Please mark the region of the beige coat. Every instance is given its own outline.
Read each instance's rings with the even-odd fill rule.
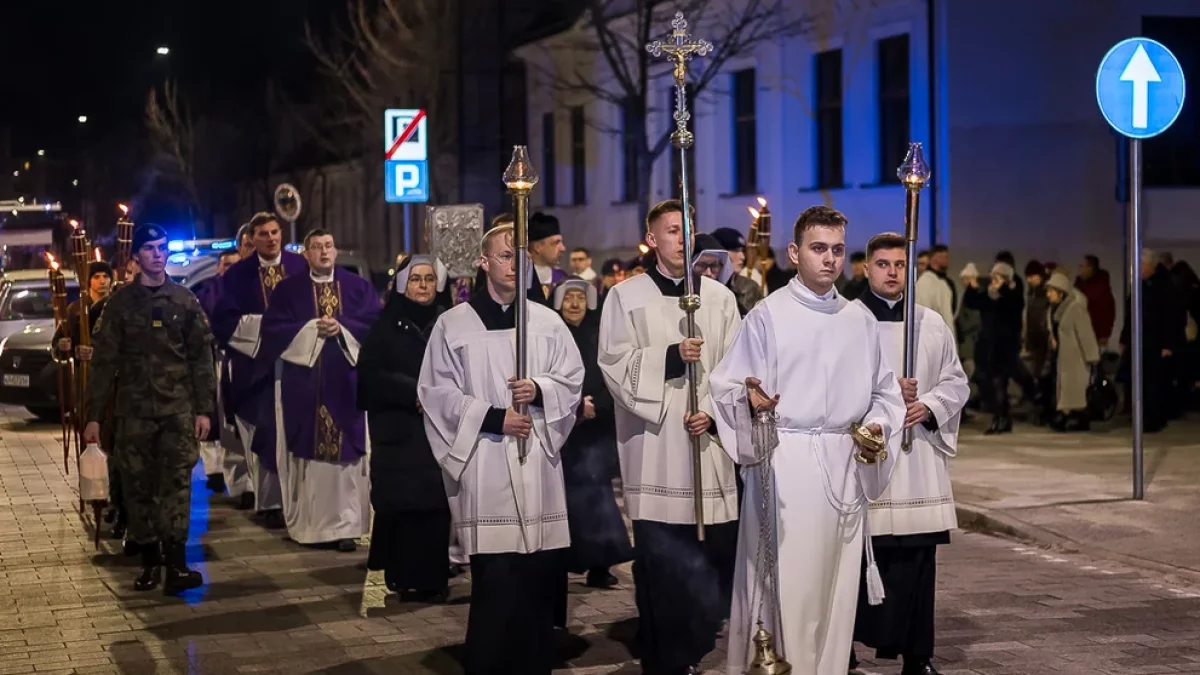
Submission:
[[[1087,389],[1090,382],[1092,366],[1099,361],[1100,355],[1097,341],[1087,309],[1086,299],[1078,290],[1072,289],[1061,304],[1053,308],[1051,327],[1052,332],[1054,322],[1058,322],[1057,343],[1057,410],[1067,412],[1087,409]]]

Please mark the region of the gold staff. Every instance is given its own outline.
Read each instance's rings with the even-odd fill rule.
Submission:
[[[751,271],[751,280],[753,277],[752,272],[756,270],[760,273],[760,285],[765,296],[769,292],[766,277],[770,262],[769,253],[771,234],[771,214],[767,206],[767,200],[761,196],[757,198],[761,210],[748,206],[748,210],[754,218],[751,227],[745,251],[746,258],[745,267]]]
[[[677,12],[671,23],[672,31],[668,42],[657,40],[646,45],[647,51],[656,58],[665,54],[668,60],[673,62],[673,75],[675,87],[675,110],[673,116],[676,127],[671,136],[672,145],[679,154],[685,272],[685,294],[680,300],[680,306],[686,313],[687,338],[697,337],[695,313],[700,308],[700,298],[697,292],[695,276],[690,268],[693,257],[694,231],[690,206],[687,156],[694,143],[694,134],[687,128],[691,116],[687,106],[686,90],[687,64],[694,55],[705,56],[712,50],[712,44],[704,40],[692,40],[687,31],[687,23],[682,12]],[[697,536],[700,541],[705,540],[701,446],[699,437],[690,435],[693,460],[694,487],[693,491]],[[687,366],[688,390],[688,417],[699,411],[697,366],[690,362]]]
[[[904,377],[910,379],[915,377],[916,354],[915,286],[916,280],[917,235],[920,193],[930,178],[931,171],[924,158],[921,143],[914,142],[909,144],[909,148],[903,162],[897,170],[897,175],[906,190],[905,232],[906,242],[906,276],[904,306],[904,354],[903,369]],[[903,430],[902,448],[906,453],[911,451],[913,432],[911,428]]]
[[[504,173],[503,180],[513,200],[514,226],[514,247],[516,251],[516,266],[517,291],[514,302],[516,342],[516,380],[522,380],[527,377],[528,363],[528,327],[528,304],[527,293],[529,285],[528,252],[528,198],[540,178],[528,157],[526,146],[516,145],[510,163]],[[528,439],[518,438],[519,463],[525,464],[528,453]],[[517,406],[517,413],[525,415],[526,405]]]

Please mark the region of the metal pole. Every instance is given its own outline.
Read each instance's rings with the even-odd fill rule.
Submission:
[[[529,277],[527,219],[528,191],[513,191],[514,213],[514,245],[516,249],[516,274],[517,286],[514,304],[516,331],[516,377],[518,381],[527,378],[527,341],[528,297]],[[528,453],[528,439],[517,438],[519,460],[521,464],[525,464]],[[522,415],[526,414],[527,405],[516,406],[516,412]]]
[[[405,203],[403,209],[403,226],[404,230],[403,234],[404,248],[406,252],[414,253],[413,242],[413,237],[411,223],[411,204]]]
[[[915,297],[918,219],[919,211],[919,190],[908,189],[906,193],[906,253],[905,268],[906,272],[904,296],[904,339],[903,376],[907,379],[915,378],[916,352],[916,311]],[[906,453],[912,450],[913,430],[909,428],[904,430],[902,441],[902,448]]]
[[[1143,357],[1143,330],[1141,260],[1143,247],[1141,225],[1142,190],[1141,139],[1130,139],[1130,177],[1129,276],[1130,280],[1132,343],[1132,362],[1133,460],[1133,495],[1135,500],[1144,500],[1144,456],[1143,439],[1144,417],[1143,400],[1144,380]]]
[[[695,284],[696,280],[692,270],[692,262],[694,254],[694,227],[691,216],[687,167],[687,153],[690,146],[680,143],[678,149],[680,160],[681,194],[685,270],[684,275],[685,295],[680,300],[681,309],[685,310],[687,337],[695,337],[698,333],[694,314],[700,307],[700,301]],[[702,452],[699,436],[690,435],[693,470],[693,498],[698,540],[705,541],[705,532],[703,498],[703,475]],[[686,367],[688,382],[688,415],[695,415],[699,408],[696,363],[688,363]],[[677,84],[677,95],[680,100],[685,100],[684,84]]]

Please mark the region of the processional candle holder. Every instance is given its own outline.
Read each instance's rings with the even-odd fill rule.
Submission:
[[[675,94],[674,118],[675,128],[671,135],[671,141],[679,159],[685,270],[685,291],[679,305],[686,315],[686,336],[694,339],[698,334],[694,313],[701,307],[695,276],[689,268],[694,257],[694,226],[691,207],[687,156],[694,144],[694,136],[687,126],[691,116],[687,103],[687,78],[688,64],[693,56],[704,56],[712,51],[713,45],[705,40],[692,38],[688,32],[688,24],[682,12],[676,12],[671,23],[672,30],[667,41],[656,40],[646,45],[647,52],[656,57],[664,56],[672,63]],[[702,542],[705,538],[702,477],[703,473],[702,450],[699,436],[690,436],[693,464],[693,497],[697,536]],[[698,378],[696,363],[688,363],[686,369],[688,384],[688,415],[694,415],[699,411]]]
[[[745,266],[752,271],[758,271],[760,275],[760,285],[765,296],[768,291],[766,277],[770,260],[770,248],[772,215],[767,205],[767,200],[762,197],[758,197],[759,208],[747,207],[749,212],[754,219],[751,225],[746,246],[746,261]]]
[[[906,251],[906,273],[904,297],[904,354],[903,367],[904,377],[910,380],[915,377],[916,349],[915,285],[920,193],[931,177],[931,171],[923,155],[921,143],[912,142],[902,163],[897,170],[897,175],[906,192],[905,227]],[[910,427],[903,432],[902,448],[908,454],[912,448],[913,432]]]
[[[118,283],[123,284],[129,281],[127,268],[132,255],[132,236],[136,224],[129,217],[129,207],[124,204],[118,204],[122,214],[116,224],[116,246],[114,260],[116,267],[115,272]]]
[[[529,159],[526,145],[516,145],[513,150],[512,158],[503,175],[503,181],[512,197],[514,220],[514,240],[517,288],[514,302],[516,334],[516,377],[518,381],[526,379],[528,375],[528,290],[530,283],[530,268],[528,258],[528,199],[540,177]],[[528,439],[518,438],[518,461],[525,465],[528,455]],[[517,413],[525,414],[527,405],[517,406]]]

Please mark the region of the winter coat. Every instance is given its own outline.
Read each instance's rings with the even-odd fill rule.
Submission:
[[[1100,269],[1095,272],[1091,278],[1086,280],[1078,276],[1075,281],[1075,287],[1082,292],[1087,299],[1087,306],[1094,333],[1099,341],[1106,341],[1111,337],[1114,327],[1116,315],[1116,306],[1109,275],[1106,270]]]
[[[1057,370],[1056,409],[1063,412],[1083,410],[1087,408],[1087,389],[1090,383],[1092,370],[1100,357],[1099,348],[1088,311],[1086,297],[1077,289],[1071,291],[1059,305],[1053,309],[1050,326],[1056,345]]]

